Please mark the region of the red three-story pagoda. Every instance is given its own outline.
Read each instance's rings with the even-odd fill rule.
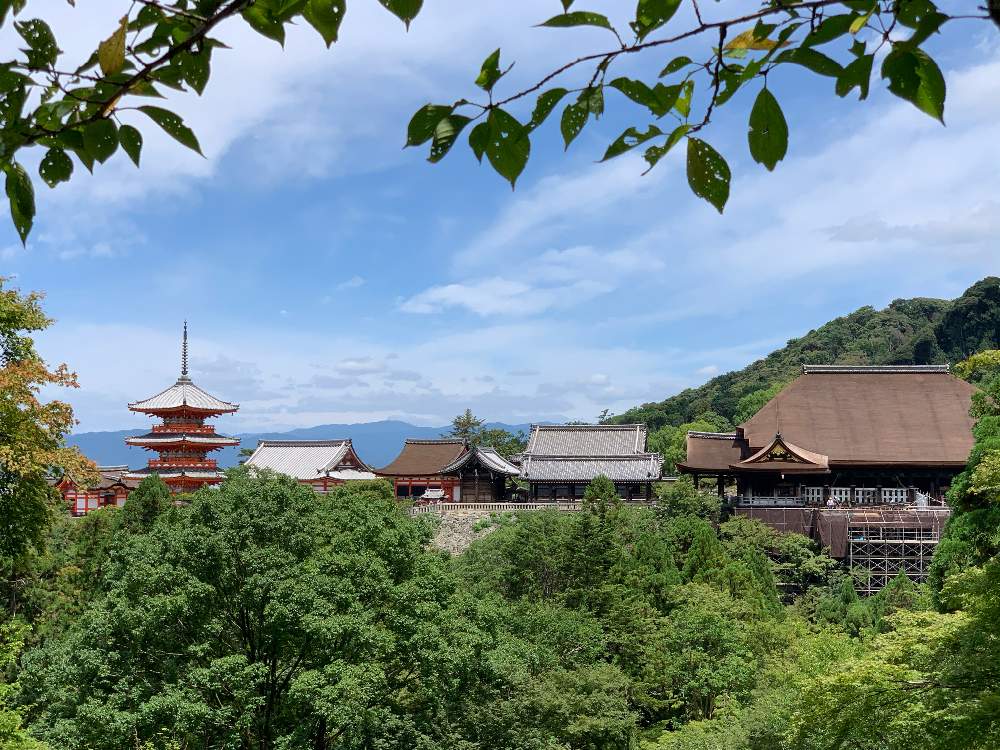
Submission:
[[[157,452],[157,458],[149,460],[147,468],[130,472],[129,478],[140,479],[151,474],[157,474],[165,481],[173,492],[191,492],[203,485],[221,482],[224,475],[218,468],[216,460],[207,458],[209,452],[240,444],[239,440],[216,433],[213,425],[205,424],[206,419],[239,410],[239,405],[222,401],[212,396],[194,384],[188,374],[188,356],[187,327],[184,323],[181,364],[181,375],[175,383],[160,393],[145,400],[129,404],[128,409],[161,419],[163,423],[153,426],[151,432],[141,436],[127,438],[125,443]]]

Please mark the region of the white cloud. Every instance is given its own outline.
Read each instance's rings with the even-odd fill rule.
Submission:
[[[701,376],[710,377],[717,375],[721,369],[718,366],[713,364],[714,365],[708,365],[700,368],[695,371],[696,374]]]
[[[365,279],[359,275],[355,275],[349,279],[338,284],[336,288],[340,290],[354,289],[359,288],[365,284]]]

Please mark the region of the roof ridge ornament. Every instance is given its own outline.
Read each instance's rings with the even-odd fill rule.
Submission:
[[[181,374],[179,380],[182,381],[190,381],[188,370],[188,340],[187,323],[185,319],[183,326],[182,348],[181,359]]]
[[[950,373],[950,364],[898,365],[838,365],[802,364],[802,374],[913,374],[936,373]]]

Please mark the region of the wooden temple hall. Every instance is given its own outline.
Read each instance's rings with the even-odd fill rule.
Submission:
[[[736,505],[833,507],[940,503],[954,476],[964,468],[973,443],[973,421],[969,415],[973,386],[953,376],[946,365],[871,367],[805,365],[801,375],[778,394],[753,417],[730,433],[690,432],[687,437],[687,459],[677,468],[698,477],[716,477],[719,488],[736,486],[732,497]]]
[[[714,477],[737,514],[755,518],[778,530],[810,535],[856,571],[864,573],[860,590],[872,594],[901,572],[918,582],[926,579],[933,553],[950,512],[943,497],[954,477],[964,469],[973,441],[970,408],[974,387],[952,375],[947,366],[848,367],[806,365],[800,375],[749,420],[730,433],[690,432],[687,437],[688,458],[678,468],[698,478]]]
[[[519,475],[519,468],[501,456],[495,449],[479,446],[471,446],[461,439],[418,440],[411,439],[405,441],[402,451],[392,463],[376,471],[377,475],[392,482],[397,497],[433,501],[474,503],[499,502],[509,499],[512,489],[512,479]]]
[[[625,500],[651,501],[653,483],[660,480],[663,460],[661,455],[646,451],[646,426],[642,424],[622,425],[534,425],[525,451],[519,456],[522,480],[528,483],[533,500],[581,500],[588,484],[598,476],[604,475],[614,483],[619,497]]]

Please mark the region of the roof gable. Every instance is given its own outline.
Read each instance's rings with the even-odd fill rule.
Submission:
[[[779,433],[775,435],[770,443],[752,455],[738,462],[734,467],[742,469],[792,473],[811,472],[829,472],[828,456],[809,451],[785,440]]]
[[[517,476],[520,472],[520,468],[513,464],[498,453],[495,448],[479,446],[464,453],[442,469],[442,473],[448,473],[457,472],[475,463],[490,471],[510,476]]]

